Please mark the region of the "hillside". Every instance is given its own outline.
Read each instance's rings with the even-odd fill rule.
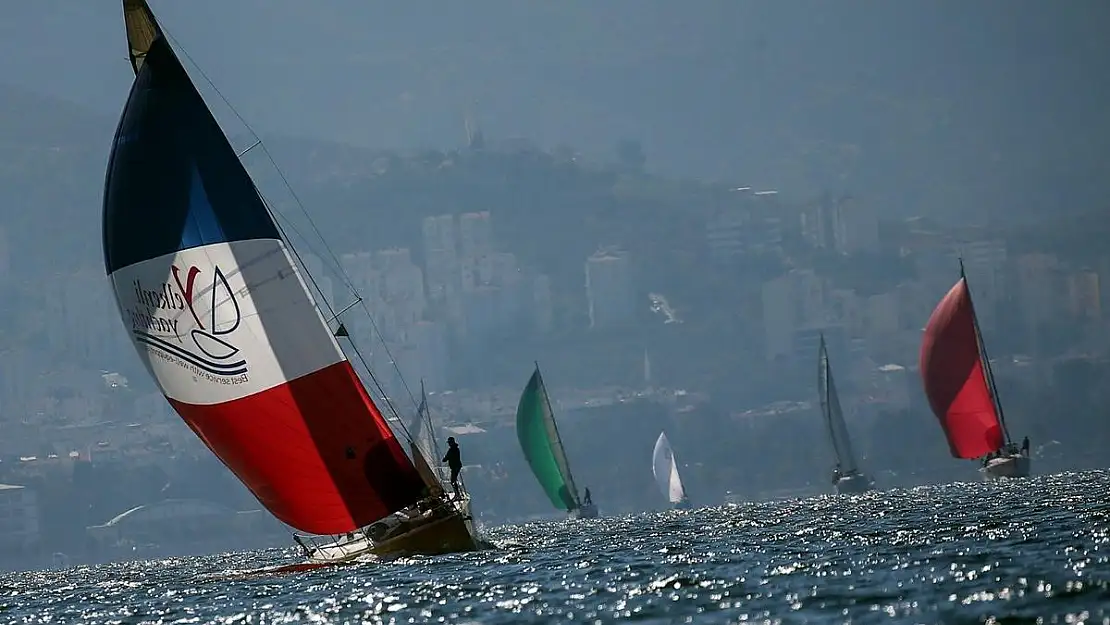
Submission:
[[[100,251],[100,206],[104,169],[114,124],[109,118],[92,113],[78,105],[0,85],[0,226],[6,229],[14,271],[38,273],[49,268],[73,267],[98,262]]]

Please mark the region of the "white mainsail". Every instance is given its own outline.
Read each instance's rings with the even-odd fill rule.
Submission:
[[[681,503],[686,497],[677,466],[668,438],[664,431],[659,437],[654,448],[653,457],[653,473],[656,481],[662,493],[672,505]]]

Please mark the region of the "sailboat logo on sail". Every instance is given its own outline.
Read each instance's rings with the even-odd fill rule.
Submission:
[[[139,279],[134,280],[135,307],[127,311],[131,321],[131,330],[136,341],[146,346],[150,352],[163,359],[189,369],[195,374],[213,381],[235,384],[247,381],[247,361],[239,355],[239,349],[228,341],[228,336],[240,327],[242,319],[241,309],[223,271],[213,264],[211,287],[197,291],[197,279],[207,273],[194,265],[184,269],[171,265],[172,279],[163,282],[158,289],[150,289]]]

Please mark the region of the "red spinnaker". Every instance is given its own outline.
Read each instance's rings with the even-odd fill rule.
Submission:
[[[1002,448],[1004,442],[1003,431],[987,382],[981,359],[975,328],[974,308],[966,282],[962,277],[938,304],[926,326],[920,354],[920,369],[926,396],[945,434],[953,457],[967,459],[978,458]]]
[[[316,534],[339,534],[359,529],[421,499],[425,485],[346,360],[319,371],[262,392],[222,404],[206,405],[187,404],[171,399],[170,403],[207,446],[225,463],[275,517],[299,530]]]

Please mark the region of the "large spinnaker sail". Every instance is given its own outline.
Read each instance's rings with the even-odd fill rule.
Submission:
[[[537,479],[552,503],[558,508],[570,511],[580,507],[578,492],[573,480],[563,445],[556,426],[549,399],[540,372],[537,366],[522,394],[518,405],[516,425],[518,439],[527,461]]]
[[[103,227],[105,264],[123,320],[141,359],[173,407],[195,433],[278,519],[301,531],[319,534],[343,533],[362,527],[420,500],[424,484],[328,329],[260,196],[204,102],[142,2],[125,0],[125,10],[143,9],[155,36],[146,49],[130,40],[137,74],[117,129],[105,180]],[[128,39],[135,35],[129,18]]]
[[[830,432],[830,437],[841,471],[845,473],[852,473],[858,471],[857,463],[854,455],[832,373],[824,337],[822,335],[820,344],[819,357],[819,392],[823,414]]]
[[[975,326],[974,309],[966,280],[962,277],[940,302],[928,320],[921,348],[919,366],[927,399],[945,434],[953,457],[966,459],[978,458],[1002,448],[1004,441],[1004,433],[986,378]]]
[[[683,501],[686,496],[678,471],[677,464],[670,444],[665,432],[660,434],[653,451],[653,475],[661,492],[671,504],[677,504]]]

